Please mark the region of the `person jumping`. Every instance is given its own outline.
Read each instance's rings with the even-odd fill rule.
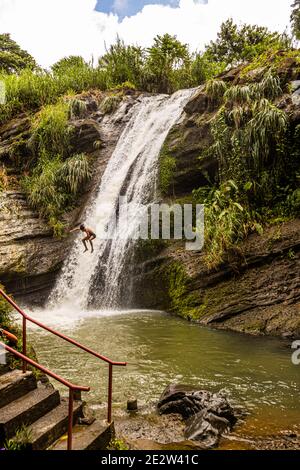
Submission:
[[[83,243],[85,248],[84,253],[88,251],[88,248],[86,243],[88,240],[91,246],[91,252],[92,254],[94,250],[92,241],[96,238],[96,234],[94,232],[91,228],[87,227],[83,224],[80,225],[80,226],[70,230],[70,233],[77,231],[80,231],[85,232],[86,236],[82,239],[82,243]]]

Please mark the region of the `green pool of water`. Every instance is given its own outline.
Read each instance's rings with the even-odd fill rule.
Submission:
[[[93,312],[72,316],[72,312],[67,315],[45,311],[33,313],[32,315],[113,360],[129,362],[126,368],[114,367],[113,396],[115,405],[124,404],[128,397],[136,397],[140,403],[152,402],[158,399],[165,386],[170,383],[185,383],[213,391],[226,390],[232,403],[242,406],[252,416],[255,429],[261,422],[261,432],[265,426],[281,429],[300,423],[300,366],[293,365],[291,361],[291,344],[278,339],[255,337],[204,328],[161,312],[130,311],[126,312]],[[91,386],[91,391],[86,398],[95,405],[105,405],[107,393],[107,366],[94,357],[82,352],[62,340],[35,328],[30,330],[29,337],[36,350],[40,362],[63,377],[81,385]]]

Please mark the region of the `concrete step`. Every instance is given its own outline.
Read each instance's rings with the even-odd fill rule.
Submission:
[[[0,376],[1,376],[11,371],[10,367],[8,365],[0,364]],[[0,352],[1,354],[1,350]]]
[[[15,369],[0,376],[0,408],[4,407],[13,401],[23,396],[33,390],[37,388],[37,382],[35,377],[31,372],[27,372],[24,374],[19,370]]]
[[[22,425],[28,426],[33,423],[60,404],[60,399],[59,392],[50,385],[46,386],[40,384],[38,387],[25,395],[17,399],[0,409],[0,443],[4,443],[5,439],[11,438]]]
[[[108,424],[106,421],[96,420],[90,425],[77,425],[73,427],[72,450],[105,450],[111,440],[114,436],[114,423]],[[49,450],[67,450],[67,435],[65,435],[56,442]]]
[[[43,450],[47,448],[60,437],[67,432],[68,426],[68,398],[61,398],[61,403],[55,408],[36,421],[28,428],[31,436],[31,446],[32,450]],[[80,401],[74,401],[73,424],[77,424],[78,418],[83,416],[83,403]]]

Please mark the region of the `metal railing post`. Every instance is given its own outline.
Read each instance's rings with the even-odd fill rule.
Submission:
[[[107,419],[108,423],[111,423],[112,413],[112,382],[113,366],[110,362],[109,365],[109,369],[108,388],[108,408]]]
[[[26,317],[23,316],[22,327],[22,352],[24,356],[27,356],[27,332]],[[26,373],[27,368],[27,364],[25,360],[23,360],[23,364],[22,369],[23,373]]]
[[[73,407],[74,397],[74,393],[73,389],[69,388],[69,397],[68,416],[68,435],[67,446],[67,450],[72,450],[72,438],[73,418]]]

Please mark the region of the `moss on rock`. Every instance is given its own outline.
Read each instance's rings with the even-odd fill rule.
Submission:
[[[174,173],[176,169],[176,159],[168,153],[166,145],[164,146],[160,154],[159,161],[159,185],[161,193],[165,195],[169,194],[170,189],[172,185],[174,178]]]

